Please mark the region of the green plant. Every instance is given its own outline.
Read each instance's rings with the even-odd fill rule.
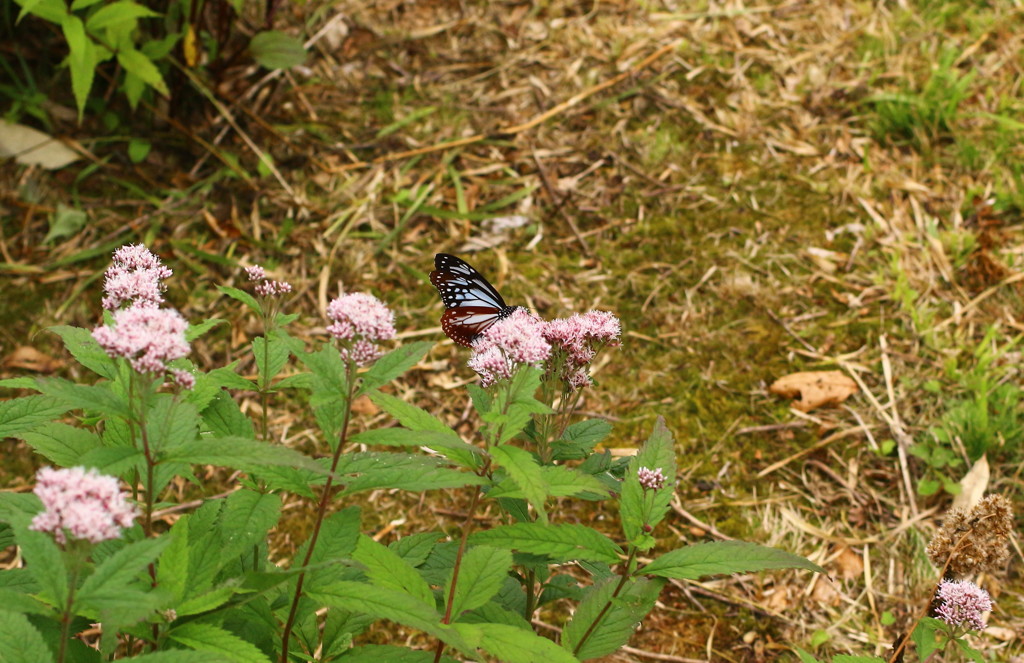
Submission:
[[[390,313],[380,300],[358,293],[337,298],[328,307],[330,343],[310,350],[286,331],[298,316],[280,310],[289,285],[268,279],[260,267],[248,269],[256,294],[222,286],[219,291],[259,315],[265,331],[250,344],[256,380],[240,376],[234,364],[202,371],[186,359],[189,343],[222,323],[214,318],[189,327],[177,312],[162,307],[162,280],[171,273],[141,245],[119,249],[106,280],[105,323],[94,330],[55,327],[72,356],[99,379],[90,385],[57,378],[5,380],[0,386],[39,392],[0,403],[0,434],[23,439],[51,463],[76,470],[42,470],[35,494],[0,493],[0,536],[21,546],[27,567],[1,571],[0,649],[12,663],[87,661],[117,658],[173,662],[214,661],[450,661],[444,650],[515,663],[572,663],[608,655],[623,645],[654,605],[666,579],[778,568],[822,569],[788,552],[737,541],[702,543],[655,554],[657,525],[666,517],[675,488],[676,462],[672,436],[660,420],[634,457],[617,461],[594,448],[612,433],[604,420],[571,421],[586,369],[570,362],[570,350],[552,351],[548,360],[516,363],[513,355],[490,355],[488,387],[468,387],[479,422],[469,440],[429,413],[387,392],[390,384],[422,359],[432,343],[411,343],[381,355],[376,344],[395,335]],[[344,500],[374,490],[423,492],[466,490],[466,517],[449,531],[417,531],[385,545],[362,532],[362,512]],[[324,456],[316,459],[267,440],[270,400],[287,391],[304,400],[323,435]],[[277,566],[269,558],[267,534],[280,521],[283,491],[307,499],[314,526],[289,567]],[[198,483],[194,465],[231,468],[245,473],[229,496],[206,499],[196,508],[175,504],[168,486],[176,479]],[[75,479],[116,487],[118,479],[130,486],[140,522],[131,526],[95,500],[83,504]],[[619,514],[622,534],[614,535],[558,517],[573,499],[610,502]],[[394,645],[351,645],[378,619],[393,622],[433,638],[429,651]],[[557,642],[538,634],[530,621],[541,607],[563,598],[577,606]],[[364,395],[395,420],[358,432],[352,403]],[[233,389],[258,393],[261,406],[259,433],[234,400]],[[75,635],[96,621],[104,624],[97,651],[84,646]],[[158,521],[159,511],[170,506],[180,515],[168,529]],[[570,349],[590,359],[591,340]],[[497,516],[497,523],[477,518],[485,507]],[[304,370],[280,377],[295,359]],[[65,486],[67,494],[53,495],[54,484]],[[352,442],[376,450],[354,451]]]

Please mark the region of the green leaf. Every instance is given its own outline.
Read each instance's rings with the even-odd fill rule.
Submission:
[[[504,663],[580,663],[576,657],[550,640],[542,637],[531,631],[524,631],[519,628],[503,624],[481,623],[476,625],[481,631],[483,635],[480,642],[480,647]]]
[[[220,438],[235,436],[246,438],[254,438],[254,429],[251,421],[241,410],[238,404],[229,393],[220,389],[219,392],[202,412],[202,430]]]
[[[47,329],[60,336],[66,349],[71,353],[78,363],[101,376],[112,380],[117,377],[117,364],[110,358],[88,330],[82,328],[69,326],[52,326]]]
[[[681,579],[697,579],[710,575],[760,571],[769,569],[798,568],[824,573],[824,569],[804,558],[782,550],[742,541],[722,541],[693,544],[666,553],[638,571],[639,574]]]
[[[60,416],[73,407],[66,400],[42,395],[33,395],[4,401],[0,401],[0,439],[10,437],[19,437],[20,433],[35,428]]]
[[[928,617],[920,619],[910,636],[916,647],[918,660],[924,661],[928,660],[933,653],[940,648],[940,635],[943,623],[936,619]]]
[[[587,457],[596,445],[606,438],[613,428],[610,423],[601,419],[591,419],[574,423],[567,428],[560,439],[552,444],[555,460],[581,460]]]
[[[29,621],[25,616],[14,612],[0,611],[0,663],[50,663],[54,660],[53,655],[40,633]]]
[[[249,293],[237,288],[220,285],[216,285],[217,289],[220,293],[244,304],[257,314],[261,314],[261,307],[258,301]]]
[[[121,48],[117,54],[117,60],[126,71],[136,76],[145,83],[165,96],[170,96],[162,76],[153,61],[139,51],[131,48]]]
[[[200,419],[195,407],[190,403],[178,399],[170,394],[158,394],[150,398],[145,419],[150,448],[158,453],[158,457],[164,452],[173,453],[175,449],[197,440],[200,426]]]
[[[223,656],[210,655],[212,653],[181,650],[168,650],[170,651],[155,652],[133,657],[130,660],[134,663],[222,663],[232,660]]]
[[[659,416],[650,436],[638,453],[629,463],[623,483],[620,501],[620,514],[624,533],[628,541],[642,550],[650,549],[656,542],[649,532],[666,516],[675,489],[674,485],[676,469],[673,441],[671,434],[665,426],[663,418]],[[659,469],[666,478],[665,484],[660,490],[646,490],[640,485],[637,475],[639,468]]]
[[[426,411],[401,399],[382,392],[374,392],[368,395],[371,401],[399,421],[402,426],[414,431],[430,431],[450,435],[461,442],[461,439],[454,430]]]
[[[548,520],[544,505],[548,494],[547,486],[539,464],[534,456],[526,450],[510,445],[496,445],[491,447],[490,452],[495,464],[505,469],[515,484],[521,489],[523,496],[535,508],[540,524],[547,524]]]
[[[264,31],[255,35],[250,42],[250,51],[257,62],[262,66],[269,69],[285,69],[302,64],[308,56],[301,40],[297,38],[279,31]]]
[[[64,467],[72,467],[81,463],[81,458],[85,453],[101,446],[101,441],[98,436],[90,431],[62,423],[52,422],[17,435],[27,443],[38,453],[57,465]]]
[[[145,17],[158,16],[158,14],[146,7],[127,0],[120,0],[100,8],[87,19],[86,26],[90,32],[94,33],[106,28],[129,22],[137,22],[137,19]]]
[[[76,602],[99,610],[103,607],[97,603],[97,597],[121,590],[143,571],[147,565],[157,559],[160,553],[170,542],[168,536],[141,540],[127,545],[105,560],[97,568],[93,574],[89,576],[77,591],[75,597]]]
[[[483,606],[499,591],[508,575],[512,562],[512,555],[508,550],[484,546],[477,546],[472,548],[464,555],[452,602],[451,615],[456,618],[464,612]],[[451,582],[450,578],[443,596],[450,596]]]
[[[444,536],[436,532],[422,532],[403,537],[391,543],[389,547],[413,567],[418,567],[425,561],[436,544]]]
[[[53,23],[59,24],[63,18],[67,13],[67,6],[64,0],[19,0],[18,3],[23,7],[16,20],[20,22],[23,17],[30,13],[43,19]]]
[[[599,561],[614,564],[620,561],[621,549],[612,541],[597,531],[580,524],[543,524],[531,522],[521,522],[516,524],[498,526],[489,530],[478,531],[470,535],[469,540],[475,545],[489,545],[521,552],[547,556],[556,562],[579,560]]]
[[[585,474],[567,466],[542,466],[540,470],[542,478],[547,486],[546,491],[549,496],[556,497],[583,496],[593,495],[600,499],[609,496],[609,490],[603,483],[591,475]],[[487,496],[491,498],[525,498],[523,492],[514,481],[506,480],[488,491]]]
[[[339,581],[307,592],[310,598],[325,605],[359,612],[421,630],[440,638],[447,629],[441,622],[441,616],[434,607],[404,592],[357,582]]]
[[[347,494],[379,488],[393,488],[412,491],[422,491],[443,488],[454,488],[472,485],[487,485],[487,479],[468,472],[456,470],[447,466],[439,458],[392,453],[359,452],[342,455],[336,471],[345,487],[341,494]]]
[[[195,439],[168,452],[161,462],[178,462],[202,465],[216,465],[248,471],[267,466],[282,466],[300,468],[312,471],[318,474],[325,474],[326,470],[313,460],[290,448],[274,445],[243,437],[230,436],[228,437]]]
[[[418,599],[428,605],[434,605],[434,596],[429,586],[415,569],[394,551],[363,534],[359,540],[352,558],[364,565],[367,576],[374,585],[403,592]]]
[[[614,575],[596,584],[589,589],[562,633],[562,647],[572,652],[582,661],[601,657],[613,653],[626,644],[640,622],[652,609],[664,581],[653,581],[641,578],[629,578],[614,598],[615,591],[622,579]]]
[[[223,542],[222,553],[225,557],[236,556],[246,553],[250,554],[253,547],[263,542],[269,530],[276,525],[280,516],[281,504],[281,496],[243,489],[233,493],[226,498],[219,520],[219,530]]]
[[[361,512],[359,507],[351,506],[332,514],[325,519],[321,527],[321,532],[310,560],[310,566],[319,568],[311,569],[307,574],[306,587],[318,587],[341,579],[341,575],[345,569],[338,562],[350,557],[355,549],[360,536],[361,522]],[[299,549],[294,559],[304,559],[309,543],[308,539]]]
[[[427,352],[435,345],[430,342],[416,342],[403,345],[378,358],[368,370],[360,376],[361,382],[357,394],[366,393],[390,382],[404,373],[420,361]]]
[[[349,650],[338,659],[339,663],[433,663],[435,655],[433,651],[413,650],[403,647],[388,645],[362,645]],[[456,663],[455,659],[445,656],[440,659],[442,663]]]
[[[85,212],[80,210],[75,209],[59,203],[56,211],[50,218],[49,230],[43,241],[46,245],[54,240],[72,236],[78,233],[85,225],[88,218]]]
[[[500,444],[508,441],[520,433],[536,414],[549,414],[553,411],[534,397],[540,385],[542,374],[541,370],[523,364],[511,378],[511,383],[508,389],[500,389],[496,391],[492,410],[480,416],[486,423],[484,434],[496,444]]]
[[[127,148],[127,153],[131,162],[134,164],[140,163],[146,159],[152,148],[152,144],[150,141],[137,138],[132,138],[129,142]]]
[[[91,38],[87,37],[80,19],[73,15],[68,15],[63,21],[62,26],[69,45],[69,55],[67,60],[71,76],[72,91],[75,98],[80,122],[93,84],[98,60],[95,45]],[[52,227],[47,239],[55,238],[58,234],[71,230],[71,235],[78,230],[72,230],[76,224],[79,228],[85,225],[86,217],[84,212],[79,211],[71,217],[64,216]],[[65,227],[58,228],[62,219]]]
[[[217,626],[193,621],[173,628],[167,634],[170,639],[196,650],[215,654],[230,661],[237,663],[270,663],[270,659],[256,646]]]
[[[96,385],[82,385],[58,378],[37,379],[38,388],[43,394],[62,401],[68,409],[90,410],[103,414],[116,416],[127,419],[130,415],[127,401],[120,396],[113,393],[107,382]]]
[[[50,604],[56,606],[64,606],[67,600],[68,584],[67,572],[62,554],[50,534],[19,528],[16,533],[18,543],[27,562],[28,570],[42,589],[42,596]]]
[[[379,428],[365,431],[352,436],[351,441],[369,445],[416,447],[422,446],[437,449],[453,449],[464,450],[471,453],[479,453],[480,450],[466,443],[453,431],[444,432],[411,430],[403,428]]]
[[[267,388],[274,377],[276,377],[287,364],[291,351],[293,340],[281,331],[273,330],[266,337],[260,336],[253,339],[252,344],[252,349],[259,377],[258,385],[262,388]]]

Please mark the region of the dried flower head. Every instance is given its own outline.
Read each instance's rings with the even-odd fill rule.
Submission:
[[[144,373],[162,373],[169,370],[168,361],[186,356],[190,350],[184,334],[188,324],[176,310],[156,308],[148,305],[136,305],[114,312],[114,326],[100,326],[94,329],[92,335],[109,356],[128,359],[135,370]]]
[[[511,377],[517,366],[524,364],[537,365],[545,361],[550,356],[551,346],[544,338],[544,322],[524,308],[518,308],[508,316],[497,321],[482,333],[473,343],[473,353],[468,363],[469,367],[481,375],[481,385],[488,386],[499,380]]]
[[[380,353],[375,342],[393,338],[396,332],[394,326],[394,314],[386,305],[374,296],[363,293],[352,293],[332,300],[328,305],[327,314],[332,323],[326,329],[332,336],[342,342],[340,350],[343,358],[358,365],[365,365],[373,361]]]
[[[936,593],[936,598],[939,604],[935,611],[935,616],[950,625],[956,627],[966,626],[974,630],[981,630],[985,629],[984,613],[992,611],[993,605],[989,593],[968,580],[945,580],[940,583]]]
[[[245,270],[250,281],[256,282],[255,291],[257,295],[264,297],[275,297],[292,291],[292,285],[283,281],[275,281],[268,278],[263,267],[257,265],[253,265]]]
[[[166,287],[161,281],[172,275],[172,271],[161,263],[160,259],[141,244],[123,246],[114,252],[112,264],[105,273],[103,308],[113,310],[126,303],[139,306],[157,306],[164,301],[163,292]]]
[[[52,533],[57,541],[63,545],[69,536],[95,543],[121,537],[121,528],[130,527],[136,515],[135,508],[126,501],[116,478],[98,474],[95,470],[78,467],[58,470],[45,466],[37,474],[37,483],[34,492],[41,500],[45,509],[32,520],[30,529]]]
[[[617,345],[621,329],[619,321],[614,315],[608,312],[592,310],[584,314],[574,314],[567,318],[556,319],[545,323],[544,332],[545,339],[553,346],[555,353],[553,370],[557,370],[561,378],[571,390],[575,390],[590,384],[591,380],[587,367],[595,357],[599,349],[607,345]]]
[[[651,469],[644,467],[640,467],[637,473],[637,477],[641,486],[646,490],[659,490],[663,488],[666,482],[666,478],[660,468]]]
[[[1002,570],[1009,559],[1009,538],[1014,526],[1013,512],[1009,501],[1001,495],[991,495],[984,498],[969,512],[959,508],[950,510],[943,521],[943,525],[928,545],[927,552],[932,562],[940,568],[946,568],[945,578],[959,578],[980,572]]]

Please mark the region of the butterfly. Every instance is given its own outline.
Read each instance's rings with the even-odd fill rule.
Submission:
[[[478,336],[498,321],[512,314],[520,306],[507,306],[499,293],[477,270],[461,259],[449,254],[440,253],[435,256],[435,270],[430,273],[430,281],[437,289],[447,310],[442,315],[441,321],[443,332],[457,344],[469,347]]]

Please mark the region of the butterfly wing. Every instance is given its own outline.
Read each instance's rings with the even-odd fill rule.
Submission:
[[[508,307],[499,293],[477,270],[461,259],[449,254],[436,254],[435,259],[435,270],[430,273],[430,280],[440,294],[446,309],[441,319],[443,332],[458,344],[469,347],[476,337],[500,319],[510,314],[517,307]]]
[[[441,323],[444,333],[456,343],[466,347],[471,347],[476,337],[492,325],[502,317],[501,312],[489,307],[470,306],[466,307],[452,308],[445,311],[441,319]]]
[[[476,270],[466,262],[452,255],[443,253],[435,255],[435,270],[430,273],[430,280],[439,292],[446,309],[466,307],[489,307],[500,311],[508,307],[496,289]]]

